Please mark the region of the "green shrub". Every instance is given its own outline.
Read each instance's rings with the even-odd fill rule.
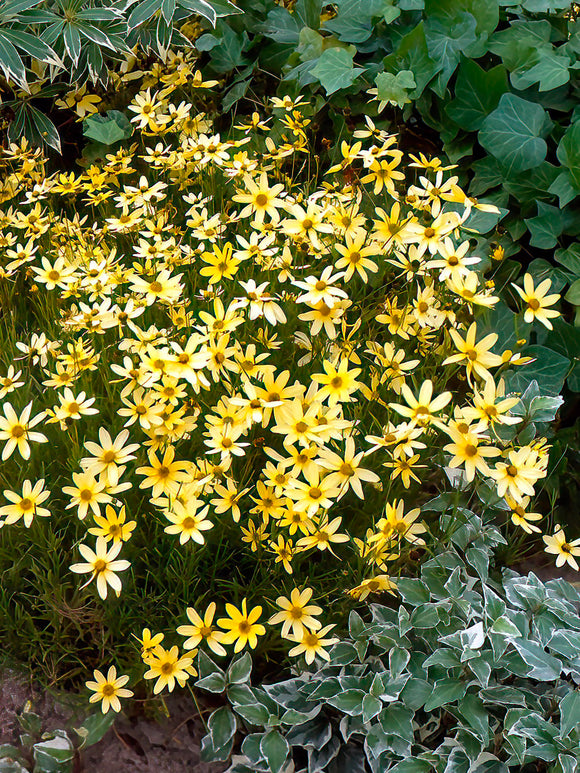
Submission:
[[[399,588],[403,603],[398,608],[371,604],[371,621],[351,612],[349,637],[333,647],[331,665],[319,661],[275,683],[250,686],[250,656],[239,659],[225,673],[200,653],[200,687],[215,693],[225,692],[229,704],[212,713],[203,746],[206,759],[229,759],[236,738],[243,741],[227,773],[331,771],[349,773],[405,773],[450,772],[505,773],[509,770],[548,770],[554,773],[573,773],[580,762],[580,661],[578,655],[580,640],[579,594],[574,587],[558,579],[543,583],[533,573],[525,577],[505,569],[501,582],[489,578],[486,545],[500,536],[472,514],[454,539],[455,547],[424,563],[420,579],[400,579]]]

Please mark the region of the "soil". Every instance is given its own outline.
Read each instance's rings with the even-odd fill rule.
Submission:
[[[222,764],[201,762],[200,757],[200,744],[205,731],[195,704],[186,693],[169,695],[164,699],[169,716],[160,720],[141,717],[129,719],[123,715],[117,717],[114,725],[99,742],[80,753],[74,762],[74,773],[136,773],[222,773],[227,767]],[[41,716],[43,732],[59,728],[69,730],[81,721],[75,722],[74,710],[61,704],[50,695],[32,686],[23,676],[5,669],[0,675],[0,743],[10,743],[18,747],[19,729],[17,716],[29,699],[32,704],[32,711]],[[70,732],[71,738],[76,738],[76,733]]]

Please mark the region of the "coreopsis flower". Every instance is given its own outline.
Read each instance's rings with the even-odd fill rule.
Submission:
[[[371,244],[365,247],[366,232],[363,232],[354,236],[346,235],[346,245],[336,244],[335,248],[342,257],[335,262],[336,269],[345,269],[344,274],[345,281],[349,281],[356,272],[361,278],[365,284],[369,281],[367,271],[375,274],[378,270],[378,265],[367,256],[372,255],[376,255],[379,249],[377,245]]]
[[[557,523],[553,535],[544,535],[542,540],[546,543],[545,552],[556,555],[556,566],[561,567],[566,563],[578,572],[579,566],[574,556],[580,556],[580,538],[569,542],[567,541],[563,530]]]
[[[93,674],[95,681],[90,681],[86,682],[86,687],[93,692],[89,699],[89,703],[96,703],[100,701],[102,713],[106,714],[111,707],[117,714],[121,709],[121,704],[119,698],[128,698],[133,696],[133,691],[123,688],[129,680],[129,675],[122,675],[118,677],[115,666],[111,666],[106,676],[98,670],[94,670]]]
[[[254,215],[256,224],[262,224],[267,214],[275,224],[281,219],[278,210],[284,207],[284,200],[278,197],[284,190],[284,184],[276,184],[270,187],[268,183],[267,174],[263,171],[257,180],[248,175],[244,175],[244,185],[249,193],[238,193],[232,197],[232,200],[246,205],[239,214],[242,218]]]
[[[338,367],[331,362],[326,360],[323,361],[324,374],[320,373],[313,374],[311,378],[315,383],[322,384],[322,388],[318,391],[318,400],[328,399],[329,406],[339,402],[349,402],[353,400],[352,394],[360,389],[361,383],[356,381],[356,377],[362,372],[361,368],[348,369],[349,363],[349,359],[343,358],[338,362]]]
[[[415,523],[421,512],[419,508],[414,508],[405,514],[404,509],[405,504],[402,499],[397,502],[396,498],[392,503],[387,503],[385,507],[385,516],[378,520],[377,531],[368,540],[369,544],[387,542],[391,540],[405,539],[411,543],[420,546],[425,546],[425,540],[419,536],[427,530],[422,523]]]
[[[157,497],[163,494],[176,496],[182,483],[187,482],[188,474],[184,471],[189,467],[187,462],[174,461],[175,449],[171,446],[165,450],[163,459],[159,459],[153,449],[147,453],[151,467],[143,466],[136,469],[137,474],[146,476],[139,488],[152,488],[152,497]]]
[[[317,656],[327,661],[330,661],[330,655],[325,648],[340,641],[337,637],[324,638],[335,626],[332,624],[315,631],[304,628],[300,636],[289,636],[290,639],[297,642],[297,646],[293,647],[289,652],[289,655],[294,657],[303,654],[307,663],[311,664]]]
[[[95,94],[88,94],[86,84],[83,84],[80,88],[67,91],[62,99],[56,99],[55,104],[59,107],[73,109],[77,114],[80,120],[91,114],[98,113],[99,108],[97,106],[101,101],[101,97]]]
[[[363,601],[371,594],[386,592],[395,594],[397,586],[387,574],[381,574],[364,580],[357,586],[347,591],[349,595],[359,601]]]
[[[90,573],[90,577],[82,588],[96,578],[98,595],[103,599],[107,599],[107,591],[109,584],[118,597],[122,588],[121,580],[116,573],[128,569],[131,565],[129,561],[124,559],[116,559],[123,545],[120,541],[108,546],[107,541],[102,537],[98,537],[94,552],[85,544],[79,545],[79,551],[87,563],[77,563],[70,566],[71,571],[81,574]]]
[[[19,381],[22,374],[22,369],[16,372],[14,366],[10,365],[5,377],[0,377],[0,400],[3,400],[4,397],[16,389],[24,385],[25,381]]]
[[[308,587],[301,591],[294,587],[289,598],[282,596],[278,597],[276,603],[281,610],[272,616],[268,622],[273,625],[282,623],[281,636],[286,638],[290,632],[297,637],[301,637],[305,628],[314,631],[320,629],[322,625],[316,616],[322,614],[322,607],[308,603],[313,595],[313,589]]]
[[[0,440],[6,440],[1,457],[4,462],[17,449],[21,457],[27,460],[30,458],[31,452],[29,441],[43,443],[48,442],[48,438],[40,432],[31,432],[30,429],[42,421],[45,416],[45,411],[41,412],[31,419],[30,415],[32,406],[32,400],[18,416],[9,402],[3,404],[4,417],[0,416]]]
[[[50,491],[44,489],[45,479],[38,480],[33,487],[29,479],[24,481],[21,494],[8,490],[4,490],[4,496],[11,504],[0,507],[0,515],[5,516],[2,525],[8,525],[16,523],[22,518],[24,519],[24,524],[26,528],[30,527],[35,516],[44,517],[49,517],[51,514],[48,509],[40,506],[50,496]]]
[[[248,614],[247,607],[247,601],[244,597],[240,611],[232,604],[226,604],[226,610],[228,617],[217,619],[218,626],[226,631],[220,641],[224,644],[234,644],[234,652],[236,653],[242,650],[247,644],[253,649],[257,646],[258,636],[264,635],[266,631],[265,627],[257,622],[262,613],[262,606],[255,606]]]
[[[341,495],[351,488],[359,499],[364,499],[361,482],[379,483],[380,479],[377,474],[360,466],[361,461],[365,455],[365,451],[356,452],[354,438],[347,437],[343,454],[337,454],[324,447],[320,448],[318,463],[330,472],[325,479],[330,483],[336,484],[341,489]]]
[[[126,542],[131,538],[133,530],[137,527],[136,521],[126,521],[126,509],[123,504],[118,513],[111,505],[107,505],[105,509],[105,518],[94,513],[93,518],[97,526],[92,528],[88,529],[88,533],[92,534],[98,537],[102,537],[108,542],[112,540],[114,542]]]
[[[422,383],[417,399],[413,394],[410,388],[405,384],[401,386],[401,395],[405,400],[408,406],[403,406],[396,403],[389,403],[389,407],[393,408],[399,414],[410,419],[412,423],[421,426],[426,426],[430,424],[434,424],[440,427],[444,424],[442,420],[437,418],[434,414],[440,411],[449,403],[452,398],[452,393],[448,391],[444,392],[433,399],[433,382],[428,379]]]
[[[185,656],[180,656],[178,647],[174,646],[167,650],[158,644],[147,656],[146,663],[149,669],[144,675],[145,680],[156,679],[153,691],[155,695],[159,694],[166,686],[171,693],[177,681],[182,687],[190,676],[196,676],[197,672],[193,667],[193,657]]]
[[[224,636],[223,632],[218,630],[213,624],[213,620],[216,610],[216,606],[215,602],[211,602],[208,606],[204,614],[203,618],[191,607],[187,608],[186,613],[191,625],[182,625],[177,628],[177,634],[188,637],[183,644],[183,649],[190,650],[195,648],[204,641],[215,654],[222,656],[226,656],[226,651],[221,642]]]
[[[481,441],[489,440],[488,437],[475,432],[462,433],[449,426],[446,431],[453,442],[444,446],[444,450],[453,455],[449,463],[450,468],[464,467],[466,478],[470,482],[474,480],[476,470],[488,477],[492,473],[485,459],[500,456],[502,452],[498,448],[487,445],[480,445]]]
[[[534,496],[534,485],[538,479],[545,477],[546,473],[544,468],[537,464],[535,454],[531,454],[529,447],[523,447],[518,450],[512,449],[507,452],[507,462],[497,462],[494,470],[491,470],[491,475],[496,481],[498,495],[502,497],[508,492],[516,502],[521,502],[525,495]]]
[[[328,518],[325,514],[319,521],[311,533],[299,539],[297,543],[297,547],[304,550],[315,548],[321,551],[327,550],[334,555],[332,548],[332,544],[338,544],[350,541],[348,535],[338,532],[342,522],[342,517],[337,517],[329,522]]]
[[[553,326],[550,320],[561,315],[557,310],[548,308],[559,300],[561,294],[555,293],[551,294],[547,294],[551,286],[551,279],[545,279],[535,288],[533,278],[528,272],[524,276],[524,287],[523,289],[514,283],[512,285],[526,304],[524,311],[524,322],[531,323],[536,319],[547,328],[552,331]]]
[[[91,441],[85,442],[84,446],[93,456],[81,458],[81,465],[86,473],[95,476],[99,476],[109,485],[115,486],[119,480],[119,471],[121,466],[136,458],[133,452],[139,448],[139,444],[125,444],[129,438],[129,430],[122,430],[113,442],[111,434],[102,426],[99,430],[99,443]]]
[[[466,406],[463,410],[463,414],[467,420],[480,421],[486,425],[489,424],[494,425],[498,424],[513,425],[522,421],[521,417],[507,415],[507,412],[518,404],[520,398],[514,397],[501,399],[503,391],[498,388],[492,379],[487,379],[481,394],[475,386],[473,397],[474,406]]]
[[[449,333],[459,353],[452,355],[444,360],[443,365],[460,362],[465,364],[469,380],[473,373],[485,380],[492,378],[489,367],[496,367],[502,364],[502,357],[489,351],[498,339],[498,334],[490,333],[480,340],[476,342],[477,325],[474,321],[470,326],[464,340],[457,330],[450,329]]]
[[[511,522],[522,528],[527,534],[538,533],[542,530],[538,527],[529,522],[540,521],[542,517],[541,513],[527,512],[526,509],[530,501],[530,497],[526,496],[522,498],[521,502],[517,502],[513,497],[506,493],[505,500],[511,510]]]
[[[89,507],[95,516],[100,516],[100,505],[104,503],[110,503],[112,498],[106,490],[106,485],[104,481],[97,481],[93,475],[85,472],[81,473],[74,473],[72,475],[74,486],[65,486],[62,490],[64,494],[71,497],[71,502],[65,507],[68,509],[75,507],[77,508],[77,517],[82,520],[86,517]]]
[[[203,502],[196,500],[190,500],[184,503],[177,500],[173,503],[171,512],[167,512],[165,517],[172,523],[163,530],[167,533],[179,535],[180,544],[184,544],[191,539],[199,544],[204,544],[205,541],[202,532],[213,528],[214,524],[206,518],[209,509],[209,505],[199,509]]]

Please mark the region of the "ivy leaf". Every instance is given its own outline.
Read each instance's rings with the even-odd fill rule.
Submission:
[[[570,368],[570,360],[553,350],[543,346],[534,345],[526,348],[522,351],[522,355],[533,357],[536,361],[522,366],[518,366],[517,370],[506,375],[506,391],[523,392],[532,380],[536,380],[540,386],[542,395],[558,395],[561,391],[567,374]]]
[[[260,748],[262,753],[268,762],[271,773],[280,773],[286,762],[290,750],[289,745],[285,738],[276,730],[271,730],[261,739]]]
[[[498,107],[484,119],[478,137],[480,144],[503,164],[508,175],[513,171],[522,171],[537,166],[544,160],[548,147],[542,136],[547,127],[547,114],[540,104],[530,102],[510,93],[502,94]]]
[[[413,72],[409,70],[401,70],[395,75],[388,72],[378,73],[375,79],[377,87],[377,98],[380,103],[388,103],[401,107],[411,101],[409,94],[416,86]]]
[[[353,66],[353,60],[356,50],[352,45],[347,48],[341,48],[335,47],[326,49],[319,58],[316,64],[311,70],[311,74],[316,77],[324,88],[327,95],[333,94],[340,89],[351,86],[357,76],[365,70],[362,68]]]
[[[504,65],[498,65],[487,72],[471,59],[466,59],[460,66],[455,87],[455,98],[444,108],[448,116],[463,129],[474,131],[479,129],[485,117],[496,108],[502,95],[508,91],[507,73]]]
[[[451,19],[440,19],[436,17],[427,18],[425,25],[425,35],[430,57],[438,64],[440,71],[432,87],[435,93],[443,99],[447,85],[459,62],[462,54],[466,52],[477,40],[476,28],[477,24],[476,20],[471,14],[464,12]]]
[[[124,113],[116,110],[111,110],[104,114],[89,116],[83,123],[83,134],[87,137],[95,141],[107,145],[111,145],[120,140],[129,138],[133,132],[133,127]]]
[[[563,216],[560,208],[538,201],[537,206],[538,214],[533,218],[525,219],[525,222],[531,234],[530,244],[541,249],[549,249],[557,245],[558,239],[564,228]]]
[[[451,678],[437,680],[431,694],[424,707],[424,711],[430,711],[441,706],[457,701],[463,697],[467,688],[467,684]]]
[[[576,189],[580,191],[580,119],[568,127],[557,148],[557,157],[561,164],[568,169],[572,183]]]

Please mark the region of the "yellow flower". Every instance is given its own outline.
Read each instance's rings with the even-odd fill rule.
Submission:
[[[50,491],[44,489],[44,478],[35,483],[34,488],[29,480],[25,480],[22,489],[22,495],[9,490],[4,490],[4,495],[12,504],[0,507],[0,515],[7,516],[1,525],[8,525],[16,523],[23,517],[25,527],[29,528],[35,516],[43,517],[47,517],[51,515],[50,511],[46,508],[38,506],[49,497]]]
[[[359,601],[363,601],[372,593],[388,592],[394,595],[397,587],[395,583],[386,574],[382,574],[363,580],[357,587],[348,590],[348,594]]]
[[[88,689],[93,691],[93,695],[90,696],[89,703],[95,703],[101,700],[101,709],[103,714],[107,713],[111,707],[116,712],[120,712],[121,708],[119,698],[130,698],[134,693],[128,689],[124,689],[124,685],[129,681],[129,675],[122,675],[118,677],[115,666],[110,666],[106,677],[98,669],[93,672],[95,681],[88,681],[86,685]]]
[[[212,624],[216,609],[216,603],[211,601],[206,610],[203,618],[191,607],[187,608],[186,613],[192,625],[182,625],[177,628],[177,633],[188,637],[183,644],[184,649],[190,650],[198,646],[202,641],[206,643],[211,650],[218,655],[222,656],[226,656],[226,649],[220,644],[224,636],[223,632],[219,631]]]
[[[171,446],[166,449],[162,460],[158,459],[156,453],[152,450],[147,453],[151,467],[144,466],[137,468],[136,473],[147,477],[140,483],[140,488],[147,488],[152,487],[152,497],[157,497],[163,494],[176,496],[182,483],[188,480],[188,475],[185,471],[188,466],[187,462],[174,461],[175,449]]]
[[[98,595],[103,599],[107,599],[107,586],[110,585],[118,597],[121,593],[122,583],[116,572],[123,571],[130,567],[130,562],[126,560],[115,560],[124,544],[120,542],[113,543],[107,550],[107,541],[102,537],[97,537],[95,552],[84,544],[79,545],[79,551],[87,563],[78,563],[70,566],[71,571],[78,573],[91,573],[90,577],[83,587],[96,578]]]
[[[105,492],[105,483],[101,481],[96,481],[93,475],[89,473],[74,473],[72,475],[74,486],[66,486],[62,488],[63,493],[71,497],[71,501],[66,507],[66,510],[76,506],[78,518],[82,520],[86,517],[89,506],[95,516],[100,516],[100,504],[110,502],[111,498],[110,494]]]
[[[553,536],[544,535],[543,539],[546,545],[545,552],[556,555],[556,566],[560,567],[567,563],[578,572],[579,566],[574,556],[580,556],[580,539],[569,542],[566,539],[563,529],[557,524]]]
[[[247,601],[244,597],[241,607],[241,611],[231,604],[226,604],[226,611],[229,617],[225,618],[221,618],[217,621],[219,626],[223,629],[227,631],[221,640],[223,644],[230,644],[235,643],[234,652],[236,653],[243,649],[247,643],[253,650],[257,645],[257,637],[265,634],[266,630],[265,627],[257,622],[262,612],[262,606],[255,606],[248,614],[247,609]]]
[[[327,550],[334,555],[332,548],[332,544],[337,544],[349,541],[349,536],[338,532],[342,521],[342,517],[336,517],[332,521],[328,522],[328,516],[324,515],[312,533],[298,540],[297,547],[307,550],[315,547],[322,551]]]
[[[308,604],[313,594],[312,588],[306,588],[301,592],[295,587],[288,598],[283,596],[278,597],[276,603],[282,611],[278,612],[271,617],[268,622],[273,625],[282,623],[281,636],[286,638],[290,632],[296,637],[300,638],[304,632],[304,628],[315,631],[321,628],[321,623],[315,616],[322,614],[322,607]]]
[[[557,302],[560,297],[557,293],[547,295],[551,285],[551,279],[546,279],[534,288],[533,278],[528,272],[524,276],[524,288],[522,289],[513,282],[512,285],[527,305],[524,311],[524,322],[531,323],[536,319],[547,328],[552,331],[553,326],[549,319],[559,317],[561,313],[556,310],[547,308]]]
[[[136,521],[131,521],[125,522],[126,516],[125,505],[121,507],[118,514],[112,506],[107,505],[105,511],[105,517],[96,514],[92,516],[98,527],[89,528],[88,532],[98,537],[102,537],[108,542],[112,540],[114,542],[125,542],[131,538],[133,531],[137,525]]]
[[[329,631],[336,626],[331,624],[315,632],[304,628],[301,636],[288,637],[299,643],[289,651],[289,656],[297,656],[304,654],[306,662],[311,665],[317,655],[327,661],[330,661],[330,655],[324,648],[339,642],[338,637],[324,638]]]
[[[157,645],[148,657],[146,662],[150,669],[144,675],[144,679],[156,679],[153,691],[155,695],[159,694],[166,686],[171,693],[175,686],[176,680],[182,687],[190,676],[196,676],[197,672],[193,667],[193,658],[186,656],[180,657],[178,647],[174,646],[169,650],[164,649],[161,645]]]
[[[216,245],[213,246],[213,252],[204,252],[201,257],[208,266],[202,268],[199,273],[203,276],[207,276],[210,285],[220,282],[223,279],[230,280],[237,272],[239,267],[240,261],[236,258],[232,256],[232,244],[227,241],[222,250]]]
[[[284,201],[277,196],[284,190],[284,184],[276,184],[269,188],[266,172],[262,172],[258,179],[254,180],[248,175],[244,175],[244,183],[249,193],[238,193],[232,197],[232,200],[247,205],[240,211],[240,217],[244,218],[255,214],[255,220],[256,224],[262,224],[266,214],[277,224],[281,218],[277,209],[284,208]]]
[[[318,394],[318,400],[328,399],[329,406],[339,402],[348,402],[354,399],[350,396],[361,388],[361,383],[356,381],[356,377],[362,372],[362,368],[355,368],[348,370],[349,363],[348,359],[343,358],[339,362],[337,367],[331,362],[327,360],[323,361],[324,374],[316,373],[312,375],[312,381],[323,385]]]
[[[478,471],[488,477],[491,473],[485,458],[500,456],[501,451],[493,446],[483,446],[479,444],[482,439],[486,440],[490,438],[474,432],[461,433],[450,426],[447,431],[453,442],[444,446],[444,450],[453,455],[449,463],[450,468],[456,468],[464,464],[466,478],[470,482],[474,480],[475,472]]]
[[[502,364],[502,358],[488,350],[497,342],[498,335],[494,333],[488,334],[478,342],[476,340],[477,326],[474,321],[469,328],[464,340],[456,330],[450,328],[449,333],[459,353],[450,356],[443,361],[443,365],[459,362],[465,362],[468,379],[473,373],[484,379],[491,379],[491,374],[487,368],[498,366]]]
[[[410,419],[412,423],[421,426],[426,426],[432,423],[439,427],[443,426],[444,422],[433,415],[441,410],[449,403],[452,398],[452,392],[446,391],[432,400],[433,390],[433,382],[430,380],[425,380],[421,387],[417,399],[413,394],[408,386],[405,383],[401,388],[401,395],[407,403],[408,407],[393,403],[389,403],[389,407],[391,407],[401,415]]]
[[[171,522],[170,526],[165,527],[164,532],[171,534],[179,534],[180,544],[184,544],[191,539],[199,544],[204,544],[204,539],[202,531],[212,529],[214,524],[205,517],[210,509],[208,504],[200,510],[197,509],[204,503],[199,500],[190,500],[184,504],[177,500],[172,505],[173,512],[166,512],[166,518]]]
[[[10,403],[4,403],[3,410],[5,418],[0,415],[0,440],[7,440],[2,452],[2,461],[8,459],[16,449],[23,459],[29,460],[31,453],[29,441],[44,443],[49,441],[46,436],[38,432],[31,432],[30,428],[38,424],[45,416],[44,411],[38,414],[30,420],[32,401],[23,409],[19,418]]]

